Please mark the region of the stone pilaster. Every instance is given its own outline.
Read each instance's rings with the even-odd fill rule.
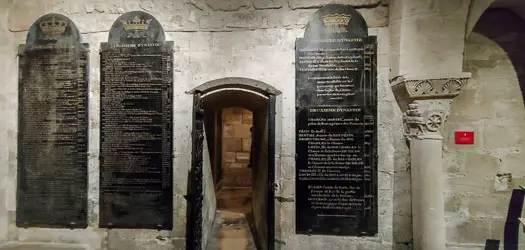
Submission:
[[[443,156],[442,151],[442,137],[440,130],[448,117],[450,106],[453,100],[460,92],[462,88],[467,82],[469,75],[465,74],[460,76],[453,77],[415,78],[398,77],[393,81],[392,88],[399,104],[404,113],[404,125],[406,138],[410,143],[411,176],[412,212],[414,250],[446,250],[446,232],[444,212],[443,180],[444,176],[442,169]]]

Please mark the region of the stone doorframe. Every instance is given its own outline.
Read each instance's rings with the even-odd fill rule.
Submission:
[[[446,231],[444,211],[444,202],[443,185],[444,179],[443,166],[443,136],[440,131],[449,114],[451,103],[465,85],[470,77],[470,73],[461,73],[453,76],[435,77],[419,77],[401,76],[391,79],[392,90],[401,109],[404,113],[403,121],[404,133],[409,144],[410,152],[411,185],[412,205],[413,250],[446,250]]]
[[[282,142],[281,133],[282,122],[281,117],[278,113],[282,113],[282,100],[280,100],[282,92],[271,85],[264,82],[248,78],[238,77],[226,77],[206,82],[185,93],[190,94],[202,93],[202,98],[214,92],[219,92],[225,90],[235,90],[262,96],[267,99],[268,105],[268,122],[267,126],[268,136],[268,154],[269,158],[268,165],[269,170],[268,175],[268,183],[267,188],[268,196],[267,203],[268,209],[266,214],[267,218],[267,249],[272,250],[276,248],[278,229],[280,226],[280,222],[278,219],[278,208],[275,201],[279,191],[277,183],[280,183],[281,174],[280,171],[280,163]]]

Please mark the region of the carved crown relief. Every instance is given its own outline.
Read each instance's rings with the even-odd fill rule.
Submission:
[[[337,33],[342,33],[346,32],[348,26],[352,18],[352,16],[345,14],[341,13],[339,14],[335,13],[337,14],[329,14],[322,17],[323,22],[326,28],[331,31]]]
[[[41,30],[43,37],[44,40],[58,40],[64,33],[67,27],[67,22],[62,20],[60,20],[53,16],[50,20],[46,20],[39,23],[39,26]]]
[[[147,33],[147,31],[152,20],[153,19],[142,19],[137,16],[136,15],[133,19],[129,20],[126,21],[122,20],[121,21],[124,31],[128,32],[127,35],[128,38],[145,38]]]
[[[346,14],[341,14],[343,13],[339,14],[329,14],[322,17],[324,25],[327,26],[332,25],[341,26],[347,26],[349,23],[351,19],[351,16]]]

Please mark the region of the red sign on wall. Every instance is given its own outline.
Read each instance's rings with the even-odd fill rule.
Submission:
[[[455,134],[455,143],[458,144],[474,144],[474,132],[470,131],[456,131]]]

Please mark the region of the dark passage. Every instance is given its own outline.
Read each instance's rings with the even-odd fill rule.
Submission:
[[[221,143],[222,149],[220,153],[221,157],[220,165],[215,168],[216,176],[216,186],[215,184],[217,206],[216,215],[207,248],[208,250],[229,249],[257,249],[254,242],[254,238],[251,229],[254,224],[252,218],[252,173],[250,161],[250,155],[252,143],[251,131],[253,116],[251,111],[241,108],[234,107],[221,109],[221,123],[217,124],[221,131],[221,140],[214,143]]]
[[[210,162],[209,166],[202,166],[211,168],[214,189],[205,189],[204,192],[215,192],[216,205],[215,216],[213,223],[204,223],[204,231],[206,250],[224,250],[228,249],[251,250],[258,250],[267,249],[268,221],[268,132],[268,99],[250,92],[239,90],[225,90],[203,96],[205,123],[205,131]],[[205,200],[214,196],[204,193]],[[204,210],[211,211],[206,206]]]

